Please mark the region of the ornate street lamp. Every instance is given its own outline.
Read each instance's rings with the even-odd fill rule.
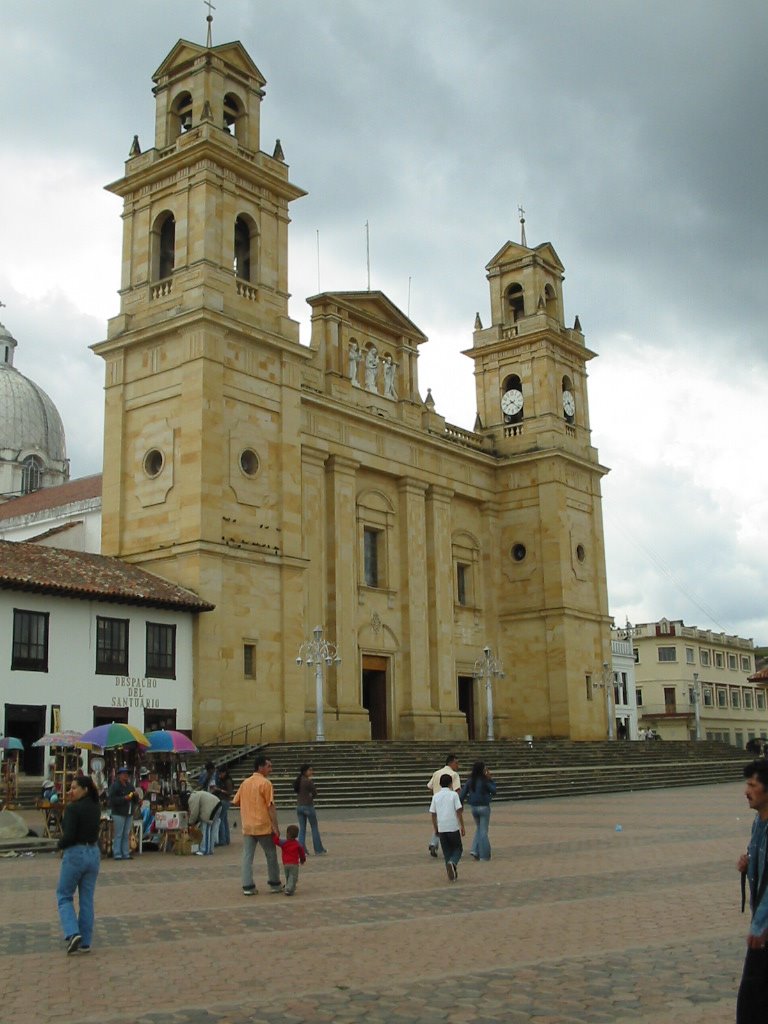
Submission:
[[[702,729],[700,699],[701,699],[699,684],[699,676],[698,672],[693,672],[693,690],[692,694],[693,698],[695,719],[695,741],[701,741],[702,737]]]
[[[300,666],[305,663],[308,668],[314,667],[315,671],[316,706],[316,741],[325,741],[323,712],[324,706],[324,674],[325,666],[340,665],[342,659],[338,656],[336,644],[324,639],[322,626],[317,625],[313,631],[313,638],[302,643],[299,648],[296,664]]]
[[[478,679],[484,679],[486,692],[486,715],[487,721],[486,740],[494,741],[493,710],[493,695],[492,682],[493,678],[503,679],[505,675],[501,661],[494,656],[490,647],[486,645],[483,649],[483,657],[477,659],[474,665],[473,676]]]

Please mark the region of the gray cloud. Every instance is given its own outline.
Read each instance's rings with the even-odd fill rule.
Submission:
[[[768,366],[764,337],[768,306],[762,238],[768,205],[765,182],[768,9],[762,0],[731,2],[592,0],[587,5],[546,0],[533,5],[506,0],[389,0],[382,6],[351,0],[229,0],[215,13],[214,43],[240,38],[269,82],[262,117],[262,146],[268,151],[280,136],[295,181],[311,193],[293,206],[291,281],[293,315],[306,319],[303,297],[317,290],[315,231],[320,230],[322,288],[365,286],[365,220],[370,221],[373,282],[405,308],[410,276],[413,317],[432,337],[421,353],[420,384],[433,386],[440,410],[453,422],[473,425],[474,395],[471,364],[457,353],[470,345],[475,310],[488,319],[484,265],[507,238],[518,238],[517,204],[526,206],[529,243],[551,240],[566,266],[566,318],[580,314],[589,345],[602,355],[592,385],[593,425],[603,460],[616,468],[605,484],[607,521],[631,522],[631,531],[732,627],[768,635],[764,589],[768,555],[759,538],[738,535],[723,492],[750,482],[720,470],[707,482],[699,469],[708,452],[732,446],[742,473],[762,455],[762,437],[740,427],[740,417]],[[0,160],[77,161],[95,181],[117,179],[134,132],[146,149],[154,138],[150,76],[179,36],[204,41],[205,7],[185,0],[135,0],[131,5],[4,0],[4,58],[0,71]],[[64,414],[75,473],[91,472],[98,457],[102,366],[86,346],[104,335],[104,320],[66,294],[42,256],[56,224],[30,209],[26,226],[6,238],[0,276],[3,320],[20,340],[18,366],[46,387]],[[626,602],[635,617],[702,617],[645,554],[608,526],[611,601],[619,617]],[[104,256],[96,239],[120,223],[116,202],[81,232],[82,275],[94,276],[94,308],[104,309],[119,282],[119,248]],[[683,466],[636,464],[633,455],[648,445],[649,421],[663,419]],[[47,276],[35,289],[18,284],[15,261],[32,261],[39,250]],[[7,226],[13,201],[14,183],[6,180],[0,222]],[[679,374],[679,389],[659,392],[654,363],[667,378]],[[731,388],[727,408],[712,398],[724,378]],[[692,386],[690,367],[701,355],[707,365]],[[87,264],[87,231],[93,231],[94,264]],[[642,380],[644,405],[635,400],[633,385]],[[628,370],[627,354],[643,357]]]

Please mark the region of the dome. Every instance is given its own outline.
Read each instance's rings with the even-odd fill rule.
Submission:
[[[23,451],[31,449],[44,453],[51,461],[64,461],[66,457],[65,435],[62,420],[53,402],[44,390],[12,367],[0,365],[0,449]]]
[[[0,481],[0,500],[44,486],[64,482],[68,477],[65,434],[61,418],[53,402],[43,389],[13,367],[14,352],[17,343],[8,330],[0,323],[0,477],[8,477]],[[33,482],[22,483],[20,474],[32,461]]]

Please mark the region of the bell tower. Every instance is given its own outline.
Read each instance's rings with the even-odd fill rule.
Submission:
[[[195,726],[205,737],[269,712],[284,722],[292,712],[282,692],[287,646],[302,634],[300,495],[285,494],[287,485],[302,479],[299,436],[301,371],[311,355],[299,342],[298,324],[288,317],[288,204],[306,193],[291,183],[279,139],[270,155],[260,150],[260,109],[266,81],[240,42],[207,47],[180,39],[153,76],[156,117],[154,146],[144,152],[135,136],[122,177],[107,188],[123,199],[123,243],[119,314],[109,322],[107,339],[93,347],[106,363],[102,551],[134,562],[197,591],[217,608],[198,622],[195,635],[196,699]],[[259,711],[242,662],[247,647],[270,668],[260,674]],[[270,617],[258,614],[268,602]]]
[[[587,739],[606,735],[605,702],[592,692],[592,680],[600,681],[604,662],[610,663],[610,639],[600,480],[606,472],[590,439],[586,363],[596,355],[586,348],[578,317],[572,329],[565,326],[562,295],[563,266],[549,242],[533,248],[507,241],[486,267],[490,290],[491,324],[486,328],[476,319],[472,349],[465,353],[474,359],[479,432],[490,438],[498,458],[497,479],[498,521],[500,548],[498,606],[507,651],[514,668],[514,710],[522,725],[533,734]]]
[[[288,171],[278,139],[272,157],[260,151],[260,108],[266,81],[239,42],[208,48],[180,39],[153,76],[156,107],[155,147],[143,153],[135,137],[123,177],[107,187],[125,200],[120,315],[110,323],[110,339],[182,311],[206,308],[298,341],[298,326],[288,320],[287,248],[288,242],[288,202],[306,194],[288,181]]]
[[[532,249],[509,241],[486,266],[491,300],[491,325],[485,330],[477,317],[473,349],[466,353],[474,359],[478,414],[483,430],[493,430],[498,452],[520,451],[519,436],[539,446],[562,444],[565,438],[583,443],[589,439],[586,362],[596,355],[586,348],[578,319],[571,330],[564,326],[562,286],[563,267],[553,247],[548,242]]]

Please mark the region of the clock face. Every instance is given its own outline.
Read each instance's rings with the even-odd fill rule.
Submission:
[[[523,395],[521,391],[517,390],[510,390],[505,392],[501,399],[501,407],[503,412],[508,416],[512,416],[520,412],[523,406]]]
[[[569,417],[573,417],[575,410],[575,401],[572,392],[565,390],[562,395],[562,400],[564,413]]]

